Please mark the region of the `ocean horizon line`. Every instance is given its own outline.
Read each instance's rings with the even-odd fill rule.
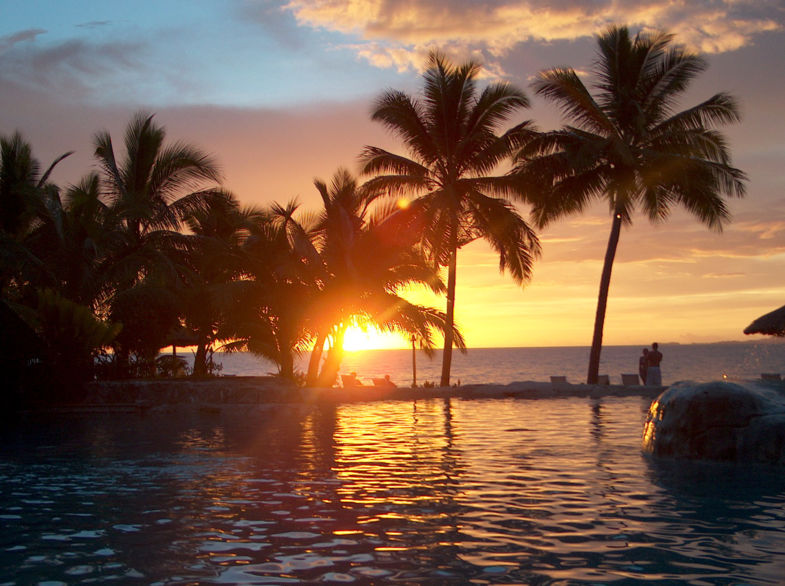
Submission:
[[[785,340],[775,337],[768,336],[753,339],[723,340],[707,342],[686,342],[662,341],[654,340],[661,346],[684,346],[707,345],[750,344],[784,344]],[[567,345],[556,345],[482,346],[467,347],[466,351],[488,349],[498,350],[513,349],[555,348],[574,349],[582,348],[591,349],[591,344],[569,344]],[[382,348],[345,349],[344,353],[356,353],[374,351],[405,350],[411,351],[411,347],[401,346],[403,347]],[[643,342],[639,344],[634,343],[622,344],[603,344],[602,348],[648,347],[652,342]],[[433,347],[434,352],[442,351],[442,347]],[[454,347],[454,351],[461,351]],[[303,354],[310,352],[306,350]]]

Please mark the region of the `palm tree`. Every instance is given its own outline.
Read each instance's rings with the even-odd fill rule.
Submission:
[[[441,386],[449,386],[451,367],[458,249],[479,238],[487,240],[499,255],[501,271],[508,270],[518,284],[529,279],[534,259],[540,251],[537,237],[507,198],[512,195],[507,177],[493,175],[494,170],[517,150],[531,131],[529,121],[516,125],[499,135],[498,130],[517,110],[528,107],[528,100],[522,91],[506,83],[491,83],[480,91],[476,82],[481,67],[473,61],[454,67],[440,53],[431,53],[425,74],[422,98],[414,98],[400,91],[387,91],[376,102],[371,118],[382,123],[402,140],[410,152],[410,156],[397,155],[377,147],[366,147],[363,153],[364,173],[375,175],[369,182],[372,187],[420,197],[412,204],[413,211],[420,214],[423,225],[423,244],[434,264],[448,268],[446,323],[441,380]]]
[[[229,316],[229,331],[235,341],[228,344],[228,349],[243,349],[273,361],[278,367],[281,378],[292,381],[296,378],[295,357],[305,350],[310,337],[306,325],[308,304],[318,291],[318,280],[321,264],[307,230],[295,217],[300,207],[295,200],[285,205],[274,204],[268,209],[253,215],[250,222],[249,235],[242,246],[245,275],[237,284],[236,303]]]
[[[124,159],[118,162],[110,134],[104,130],[95,135],[95,154],[102,172],[102,197],[121,225],[123,238],[113,250],[112,261],[115,277],[124,289],[131,286],[153,271],[166,272],[170,279],[175,277],[182,253],[188,246],[188,239],[177,231],[186,217],[198,211],[207,209],[211,198],[222,198],[226,195],[213,184],[219,181],[220,174],[216,165],[210,157],[195,147],[180,142],[164,145],[166,133],[164,128],[154,124],[153,115],[139,111],[126,128]]]
[[[238,281],[247,269],[242,247],[255,221],[262,213],[254,208],[241,208],[233,195],[226,193],[224,198],[213,197],[208,201],[206,209],[198,210],[187,216],[185,222],[189,229],[192,242],[187,255],[189,270],[184,277],[184,286],[182,292],[185,322],[188,331],[195,334],[196,350],[193,367],[193,375],[203,376],[208,373],[207,357],[216,342],[233,337],[226,325],[230,309],[235,299]]]
[[[58,187],[47,180],[55,164],[67,155],[60,156],[42,175],[29,146],[18,133],[7,139],[3,138],[3,203],[2,231],[4,252],[16,261],[9,265],[16,280],[15,302],[8,305],[38,336],[40,341],[38,358],[44,361],[46,373],[63,387],[57,393],[61,399],[73,383],[80,383],[92,377],[95,354],[114,340],[120,327],[102,320],[95,313],[102,291],[101,279],[98,267],[105,252],[104,243],[110,231],[103,218],[104,205],[98,199],[97,176],[91,174],[78,185],[69,188],[63,201]]]
[[[673,43],[673,36],[660,32],[631,36],[627,27],[612,27],[598,37],[598,55],[594,65],[592,94],[572,68],[556,68],[541,72],[533,85],[536,93],[557,104],[572,124],[534,137],[521,151],[516,169],[523,187],[534,204],[533,214],[540,228],[556,218],[582,211],[592,200],[606,199],[613,218],[601,279],[587,380],[588,384],[597,382],[604,323],[612,267],[622,226],[632,224],[632,213],[638,206],[653,223],[667,219],[672,205],[679,204],[709,227],[719,230],[730,217],[723,196],[744,196],[744,173],[733,167],[724,137],[715,127],[740,120],[737,104],[731,96],[721,92],[690,108],[678,111],[678,103],[692,80],[707,67],[705,60]]]
[[[96,157],[102,172],[102,193],[112,214],[116,215],[121,226],[122,237],[110,255],[111,275],[116,285],[118,297],[122,296],[122,313],[128,317],[141,313],[156,321],[154,306],[132,310],[131,304],[149,299],[157,293],[160,297],[160,323],[150,325],[133,337],[127,327],[118,339],[137,344],[148,356],[151,347],[139,338],[171,321],[171,302],[164,303],[179,286],[187,269],[187,254],[190,243],[188,236],[177,232],[186,217],[207,208],[211,199],[226,197],[214,184],[221,178],[218,168],[211,158],[197,148],[181,142],[165,145],[165,129],[155,124],[152,115],[140,111],[131,120],[125,132],[125,156],[118,161],[111,137],[107,131],[98,132],[94,140]],[[136,294],[131,289],[137,286],[144,288]]]
[[[173,230],[179,228],[184,217],[199,209],[205,209],[206,201],[216,190],[213,186],[206,188],[204,183],[216,183],[220,181],[220,173],[213,159],[195,147],[181,142],[165,145],[166,132],[163,127],[155,125],[153,115],[139,111],[127,126],[125,137],[125,159],[118,163],[110,134],[105,131],[97,133],[94,139],[95,155],[103,172],[104,190],[111,206],[122,214],[128,232],[138,240],[151,231],[163,229]]]
[[[59,189],[53,184],[49,183],[49,177],[55,166],[72,152],[61,155],[42,173],[39,161],[33,157],[31,145],[23,139],[20,133],[16,132],[9,136],[0,136],[0,290],[4,289],[14,277],[26,278],[20,273],[27,272],[28,267],[42,268],[41,262],[28,248],[25,241],[47,213],[47,200],[58,195]]]
[[[319,363],[325,343],[329,341],[329,351],[316,381],[321,386],[330,386],[335,380],[342,360],[344,334],[350,325],[373,325],[384,331],[396,331],[416,336],[426,349],[432,348],[432,330],[444,331],[447,326],[444,314],[435,309],[411,303],[399,295],[402,290],[410,285],[424,285],[436,293],[444,292],[443,285],[436,270],[427,260],[410,235],[399,231],[401,224],[397,207],[390,203],[381,206],[373,205],[380,194],[367,185],[359,186],[353,176],[344,168],[335,173],[329,186],[319,179],[314,182],[324,206],[313,232],[316,248],[322,263],[319,290],[310,307],[310,323],[315,339],[307,380],[314,385],[315,370]],[[456,330],[449,333],[459,347],[464,348],[463,338]]]
[[[31,233],[27,240],[28,247],[44,264],[43,278],[47,280],[46,284],[68,299],[99,312],[103,309],[103,302],[110,292],[111,284],[105,278],[107,255],[119,234],[115,219],[101,199],[99,175],[91,172],[77,184],[69,187],[62,199],[57,191],[49,192],[44,202],[45,213],[41,215],[39,224]]]

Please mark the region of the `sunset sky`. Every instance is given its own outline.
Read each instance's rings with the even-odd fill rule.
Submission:
[[[721,90],[733,93],[741,103],[743,123],[726,128],[735,164],[749,175],[747,198],[730,202],[734,221],[721,233],[712,232],[678,209],[665,224],[652,225],[640,215],[622,234],[612,280],[604,340],[606,344],[684,343],[747,339],[741,331],[756,317],[785,304],[785,4],[780,0],[703,0],[620,2],[613,0],[259,0],[147,0],[131,2],[0,0],[0,134],[21,130],[44,165],[64,151],[77,151],[60,165],[52,179],[65,186],[92,169],[91,142],[94,132],[107,128],[118,142],[129,119],[139,108],[154,112],[171,139],[184,139],[215,155],[223,170],[226,184],[243,203],[261,204],[298,198],[306,208],[316,208],[319,198],[312,179],[327,179],[341,166],[357,170],[357,156],[366,144],[404,151],[369,115],[374,98],[389,87],[417,93],[424,54],[438,47],[456,61],[471,57],[483,62],[488,79],[505,79],[525,89],[534,104],[515,121],[531,118],[544,130],[561,123],[555,107],[532,95],[528,83],[540,69],[563,65],[587,72],[594,54],[594,36],[611,23],[663,29],[677,34],[677,40],[704,53],[710,63],[685,100],[685,108]],[[590,345],[602,260],[611,224],[607,208],[600,204],[588,213],[560,222],[541,232],[543,255],[535,267],[533,280],[522,289],[498,270],[498,260],[484,244],[473,244],[460,252],[455,316],[471,347]]]

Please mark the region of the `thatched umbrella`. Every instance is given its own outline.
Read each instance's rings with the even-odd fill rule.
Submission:
[[[198,336],[193,332],[183,327],[178,327],[170,332],[165,341],[164,347],[172,346],[172,355],[176,357],[176,347],[178,346],[182,347],[191,346],[198,344]]]
[[[755,334],[757,333],[781,337],[785,337],[785,305],[756,319],[748,326],[744,330],[744,334]]]

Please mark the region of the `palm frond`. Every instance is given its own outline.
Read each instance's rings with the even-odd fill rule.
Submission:
[[[691,130],[708,128],[738,122],[741,117],[737,101],[727,93],[719,93],[706,100],[692,107],[679,112],[660,122],[651,129],[651,135],[658,136],[678,130]]]
[[[116,160],[111,137],[109,133],[105,131],[101,131],[95,135],[93,140],[95,149],[94,153],[105,176],[105,190],[111,202],[114,203],[123,198],[125,194],[125,185]]]
[[[205,182],[220,182],[221,176],[217,166],[211,157],[192,146],[177,142],[171,145],[159,149],[153,165],[149,171],[149,175],[146,179],[145,191],[151,196],[161,199],[165,204],[169,204],[182,193],[195,190],[203,187]]]
[[[438,152],[426,123],[426,115],[417,101],[400,91],[391,90],[384,93],[375,103],[371,116],[372,120],[380,122],[391,131],[400,137],[409,150],[422,160],[431,161],[438,157]]]
[[[536,93],[551,101],[556,102],[565,117],[575,122],[579,127],[592,132],[610,134],[615,132],[614,125],[604,112],[577,75],[572,69],[556,68],[548,71],[540,72],[532,85]]]

